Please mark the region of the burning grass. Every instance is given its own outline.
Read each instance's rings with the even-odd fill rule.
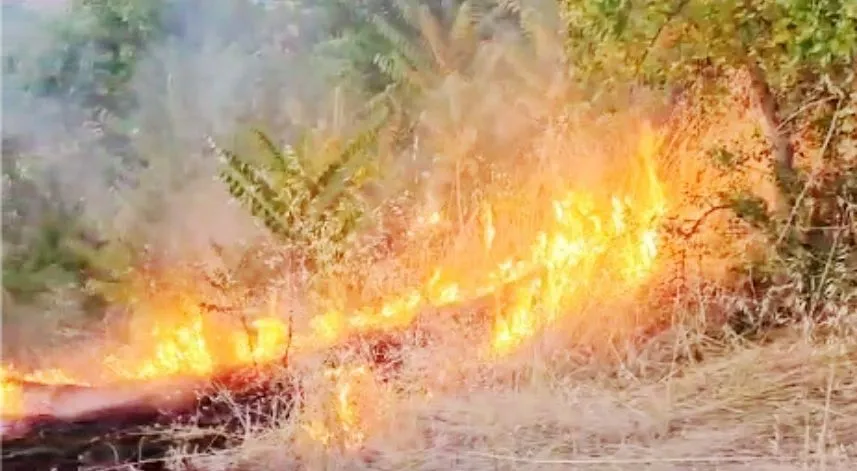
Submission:
[[[754,125],[748,111],[726,106],[722,116],[706,117],[693,134],[653,126],[636,105],[617,113],[597,113],[576,101],[572,84],[546,50],[538,50],[527,73],[507,74],[522,58],[487,45],[475,62],[489,61],[468,81],[453,74],[424,95],[425,116],[417,130],[425,157],[441,155],[426,197],[415,206],[397,247],[368,264],[345,267],[337,276],[306,283],[286,294],[275,289],[249,299],[232,299],[205,284],[203,275],[177,261],[157,270],[139,271],[131,281],[131,326],[121,344],[98,345],[78,357],[66,354],[48,369],[3,373],[3,417],[25,418],[43,410],[29,402],[19,380],[92,386],[104,391],[176,378],[206,379],[231,370],[283,363],[296,385],[289,409],[260,423],[240,422],[226,451],[175,450],[175,468],[202,469],[408,469],[540,468],[558,466],[732,469],[844,463],[854,452],[855,349],[847,338],[828,344],[789,331],[769,344],[746,344],[724,326],[738,299],[753,296],[728,287],[727,270],[759,245],[751,230],[721,212],[700,224],[711,211],[711,199],[728,184],[697,158],[711,142],[745,136]],[[207,308],[217,300],[237,307],[222,316]],[[490,162],[467,174],[461,167],[467,161]],[[176,436],[196,433],[199,424],[176,429]],[[690,232],[671,226],[689,216]],[[360,339],[384,336],[371,347]],[[236,401],[235,416],[240,419],[244,411]],[[517,112],[501,114],[513,102]],[[546,70],[542,80],[529,74]]]
[[[787,329],[778,340],[764,344],[744,341],[724,330],[724,313],[735,307],[734,295],[710,280],[710,271],[686,271],[676,289],[676,240],[663,229],[679,189],[663,175],[663,144],[655,130],[643,126],[635,136],[636,146],[623,171],[609,174],[612,184],[582,183],[570,192],[564,177],[554,187],[545,173],[522,182],[517,196],[486,200],[465,227],[449,224],[451,210],[431,212],[428,240],[441,241],[443,250],[426,258],[419,240],[395,256],[396,265],[418,273],[416,286],[394,280],[395,291],[380,283],[370,292],[322,289],[352,295],[302,301],[311,307],[303,315],[285,314],[275,298],[268,297],[253,316],[220,318],[201,309],[207,297],[192,273],[171,270],[143,293],[130,343],[108,350],[99,368],[38,370],[18,376],[47,383],[84,383],[110,389],[115,381],[146,381],[177,376],[206,378],[227,369],[285,361],[296,385],[292,406],[255,423],[239,420],[246,412],[239,400],[231,407],[238,424],[229,431],[228,449],[173,448],[173,456],[157,458],[177,469],[466,469],[577,466],[611,469],[642,465],[654,469],[781,469],[801,465],[848,466],[857,425],[852,422],[856,349],[846,338],[827,343]],[[204,435],[204,425],[179,425],[165,436],[181,437]],[[3,413],[14,413],[15,383],[6,381]],[[390,336],[380,344],[366,342],[381,332]],[[380,262],[374,270],[388,270],[390,265]]]
[[[319,394],[295,416],[275,427],[262,428],[244,436],[241,445],[227,452],[184,457],[204,469],[538,469],[572,466],[588,469],[626,469],[638,466],[654,469],[850,469],[854,461],[854,375],[857,364],[853,342],[845,339],[813,341],[797,330],[783,330],[777,340],[762,345],[738,341],[726,344],[678,326],[616,359],[598,360],[587,354],[545,347],[520,353],[527,358],[499,365],[471,362],[444,370],[456,379],[427,393],[423,357],[435,358],[447,368],[449,357],[436,348],[405,347],[404,356],[414,359],[394,384],[367,386],[364,367],[339,370],[340,376],[325,375],[332,395]],[[338,435],[319,442],[317,432],[305,426],[319,419],[340,426]],[[690,348],[697,351],[698,360],[682,358]],[[341,388],[346,378],[354,379],[353,388]],[[353,435],[355,423],[364,428]],[[353,409],[344,413],[344,403]]]
[[[222,323],[202,312],[206,300],[177,272],[165,274],[137,305],[129,343],[116,351],[105,354],[100,370],[82,375],[60,370],[37,371],[23,375],[24,379],[86,384],[149,379],[179,375],[205,376],[237,366],[270,362],[291,355],[301,355],[329,348],[356,334],[407,328],[423,310],[465,305],[479,299],[494,298],[490,308],[491,332],[478,348],[481,355],[505,355],[576,307],[588,294],[616,300],[645,283],[654,270],[658,246],[657,226],[666,211],[665,195],[655,169],[656,137],[651,129],[644,128],[640,146],[629,160],[627,175],[614,184],[591,192],[563,188],[544,188],[544,182],[532,196],[538,198],[528,213],[496,210],[524,204],[525,192],[514,199],[484,202],[478,211],[479,219],[454,237],[455,245],[437,260],[423,283],[400,292],[385,294],[378,302],[352,309],[345,308],[350,300],[324,299],[318,313],[299,326],[275,314],[244,321],[244,325]],[[5,415],[14,415],[14,385],[6,381]]]

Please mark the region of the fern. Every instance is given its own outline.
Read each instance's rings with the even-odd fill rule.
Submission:
[[[352,178],[357,170],[355,163],[360,164],[365,163],[357,158],[365,154],[367,149],[372,148],[377,140],[379,132],[384,125],[388,116],[388,112],[381,112],[375,117],[366,130],[360,133],[349,141],[334,161],[318,178],[314,183],[310,194],[316,201],[319,206],[323,208],[327,207],[336,201],[343,191],[349,192]]]
[[[466,1],[458,3],[449,15],[422,3],[409,0],[394,0],[387,9],[372,9],[360,11],[356,6],[342,6],[352,9],[364,26],[345,35],[352,38],[351,44],[362,43],[365,53],[352,56],[354,64],[360,62],[368,55],[370,70],[365,71],[364,76],[374,77],[383,83],[377,89],[396,88],[404,92],[419,91],[449,73],[460,72],[469,61],[478,43],[476,36],[479,29],[492,22],[492,18],[504,15],[498,10],[506,8],[494,1]]]
[[[221,156],[227,167],[221,174],[222,180],[227,184],[230,194],[248,207],[252,215],[262,220],[266,227],[274,233],[279,234],[284,234],[288,232],[288,228],[284,225],[281,216],[283,212],[282,201],[260,172],[231,151],[221,149]]]
[[[357,227],[365,211],[359,195],[359,185],[353,177],[373,154],[379,132],[386,119],[387,113],[379,113],[370,121],[369,126],[342,145],[334,148],[332,155],[322,155],[328,151],[303,138],[297,148],[288,146],[281,150],[263,131],[254,130],[261,159],[244,158],[231,151],[215,147],[224,165],[220,177],[233,197],[238,201],[274,235],[298,251],[304,260],[320,272],[326,270],[342,258],[346,249],[348,237]],[[313,175],[302,163],[318,159],[331,162],[317,175]],[[251,165],[251,161],[264,163]]]

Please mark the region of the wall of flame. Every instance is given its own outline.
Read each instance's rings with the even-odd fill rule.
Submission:
[[[627,159],[592,191],[572,185],[554,187],[549,192],[491,199],[485,202],[471,231],[447,254],[433,254],[436,263],[421,284],[388,295],[376,303],[350,310],[340,300],[331,300],[301,328],[292,332],[290,324],[276,313],[259,317],[242,326],[215,321],[202,310],[203,295],[187,288],[176,292],[166,291],[141,303],[137,317],[144,321],[134,328],[131,344],[105,353],[95,375],[59,369],[19,372],[9,366],[0,370],[0,393],[2,417],[13,417],[28,414],[17,379],[52,384],[108,384],[112,382],[142,380],[172,376],[209,376],[222,369],[276,361],[288,351],[290,355],[310,354],[333,346],[358,333],[406,328],[425,309],[459,305],[475,299],[494,297],[490,335],[478,349],[484,357],[495,358],[511,354],[539,333],[575,315],[576,307],[586,300],[626,297],[645,284],[657,270],[661,239],[659,227],[668,211],[668,195],[658,174],[656,158],[660,142],[656,131],[644,126],[635,156]],[[348,371],[330,370],[335,387],[331,408],[348,445],[361,441],[360,417],[352,403],[354,381],[371,373],[364,366]],[[331,423],[315,421],[307,425],[308,432],[322,442],[334,440]],[[429,224],[440,224],[448,215],[436,210],[423,218]]]

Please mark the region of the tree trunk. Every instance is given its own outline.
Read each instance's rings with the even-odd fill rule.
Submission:
[[[192,455],[210,453],[239,445],[250,430],[275,426],[276,422],[287,417],[297,405],[294,399],[305,393],[284,360],[266,365],[249,365],[208,378],[171,378],[113,385],[97,388],[68,385],[54,385],[17,381],[23,392],[24,415],[0,418],[0,455],[3,471],[105,469],[136,469],[157,471],[166,470],[173,452],[182,451]],[[333,366],[341,358],[364,355],[383,381],[396,373],[401,365],[401,344],[396,334],[371,333],[358,336],[330,351],[329,360]]]
[[[776,212],[781,213],[787,213],[791,208],[791,196],[795,179],[794,170],[794,150],[788,134],[781,128],[781,121],[779,117],[779,109],[776,98],[772,92],[762,69],[754,58],[750,58],[747,62],[747,69],[750,75],[753,98],[760,113],[760,125],[771,147],[773,155],[773,172],[778,191]]]
[[[94,388],[21,383],[28,402],[42,402],[45,409],[22,417],[0,419],[2,438],[2,468],[7,471],[102,469],[128,469],[165,470],[172,452],[179,450],[204,453],[236,446],[248,427],[263,427],[290,413],[297,386],[286,378],[279,378],[274,370],[249,368],[217,377],[210,381],[166,381],[160,384],[132,384],[98,389]],[[182,427],[195,433],[181,433]]]

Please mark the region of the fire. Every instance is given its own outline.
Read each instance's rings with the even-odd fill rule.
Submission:
[[[559,314],[568,311],[574,301],[580,298],[584,289],[590,295],[609,295],[634,288],[652,272],[657,257],[657,226],[665,212],[664,198],[649,164],[656,148],[645,140],[641,151],[651,187],[649,197],[634,199],[630,195],[610,197],[608,201],[599,201],[590,195],[572,192],[552,204],[555,226],[552,232],[540,232],[521,266],[529,278],[513,288],[510,303],[499,313],[492,345],[495,352],[502,353],[510,351],[547,324],[556,321]],[[592,284],[600,282],[614,284],[614,291]]]
[[[373,399],[379,399],[370,397],[378,393],[378,389],[374,387],[374,381],[368,368],[364,365],[357,366],[329,368],[324,371],[324,378],[333,385],[332,394],[322,408],[324,418],[311,420],[303,427],[310,438],[327,446],[336,443],[346,449],[356,449],[365,441],[368,423],[368,407],[372,407]]]
[[[26,375],[12,375],[9,369],[2,369],[2,416],[25,414],[15,377],[43,382],[92,383],[149,379],[174,375],[208,376],[224,368],[276,361],[284,356],[317,351],[340,342],[353,333],[406,328],[424,308],[450,306],[491,295],[497,299],[493,329],[484,346],[491,355],[505,355],[515,350],[542,330],[565,319],[587,297],[606,297],[627,293],[642,285],[657,268],[659,241],[658,228],[667,210],[664,190],[654,168],[659,139],[654,131],[645,127],[639,149],[623,181],[613,182],[595,193],[575,188],[555,188],[549,200],[496,200],[482,207],[472,244],[444,259],[438,256],[438,262],[421,285],[392,295],[382,302],[355,310],[333,303],[309,321],[308,329],[292,332],[291,325],[275,314],[238,324],[213,320],[202,308],[203,297],[190,292],[159,295],[143,303],[128,346],[104,357],[101,375],[91,382],[62,370],[37,371]],[[365,367],[347,371],[335,370],[329,372],[337,390],[333,408],[340,431],[349,445],[363,439],[360,415],[353,406],[355,394],[352,384],[370,373]],[[332,441],[330,424],[309,424],[308,431],[322,441]],[[443,211],[434,211],[424,218],[427,225],[437,225],[444,219]],[[540,224],[525,231],[517,218],[528,216]]]
[[[20,373],[8,367],[0,367],[0,417],[14,417],[26,414],[28,405],[25,400],[23,387],[22,383],[31,382],[46,385],[86,385],[81,381],[77,380],[60,369],[50,369],[40,370],[29,373]]]
[[[12,373],[6,368],[0,368],[0,417],[13,416],[20,415],[23,411],[24,407],[23,400],[23,392],[20,386],[15,382]]]
[[[657,135],[649,128],[645,128],[636,159],[628,173],[636,178],[618,193],[603,195],[567,190],[548,205],[551,216],[535,235],[527,250],[520,253],[492,255],[500,261],[492,268],[462,269],[458,258],[450,266],[438,266],[425,283],[409,292],[391,298],[376,308],[370,306],[346,315],[343,309],[333,309],[313,319],[311,333],[298,341],[302,344],[319,346],[320,339],[329,345],[354,332],[400,328],[410,324],[422,308],[453,305],[490,295],[500,295],[505,306],[496,313],[496,325],[489,349],[496,354],[508,353],[570,310],[583,292],[608,296],[632,290],[647,279],[654,269],[658,251],[658,227],[666,212],[666,196],[656,175],[654,161],[658,147]],[[497,218],[491,205],[485,205],[480,214],[481,231],[479,238],[482,252],[491,254],[495,244],[502,236],[494,222]],[[521,207],[524,203],[507,200],[505,207]],[[593,286],[600,281],[609,286]],[[462,263],[474,263],[469,258]]]

